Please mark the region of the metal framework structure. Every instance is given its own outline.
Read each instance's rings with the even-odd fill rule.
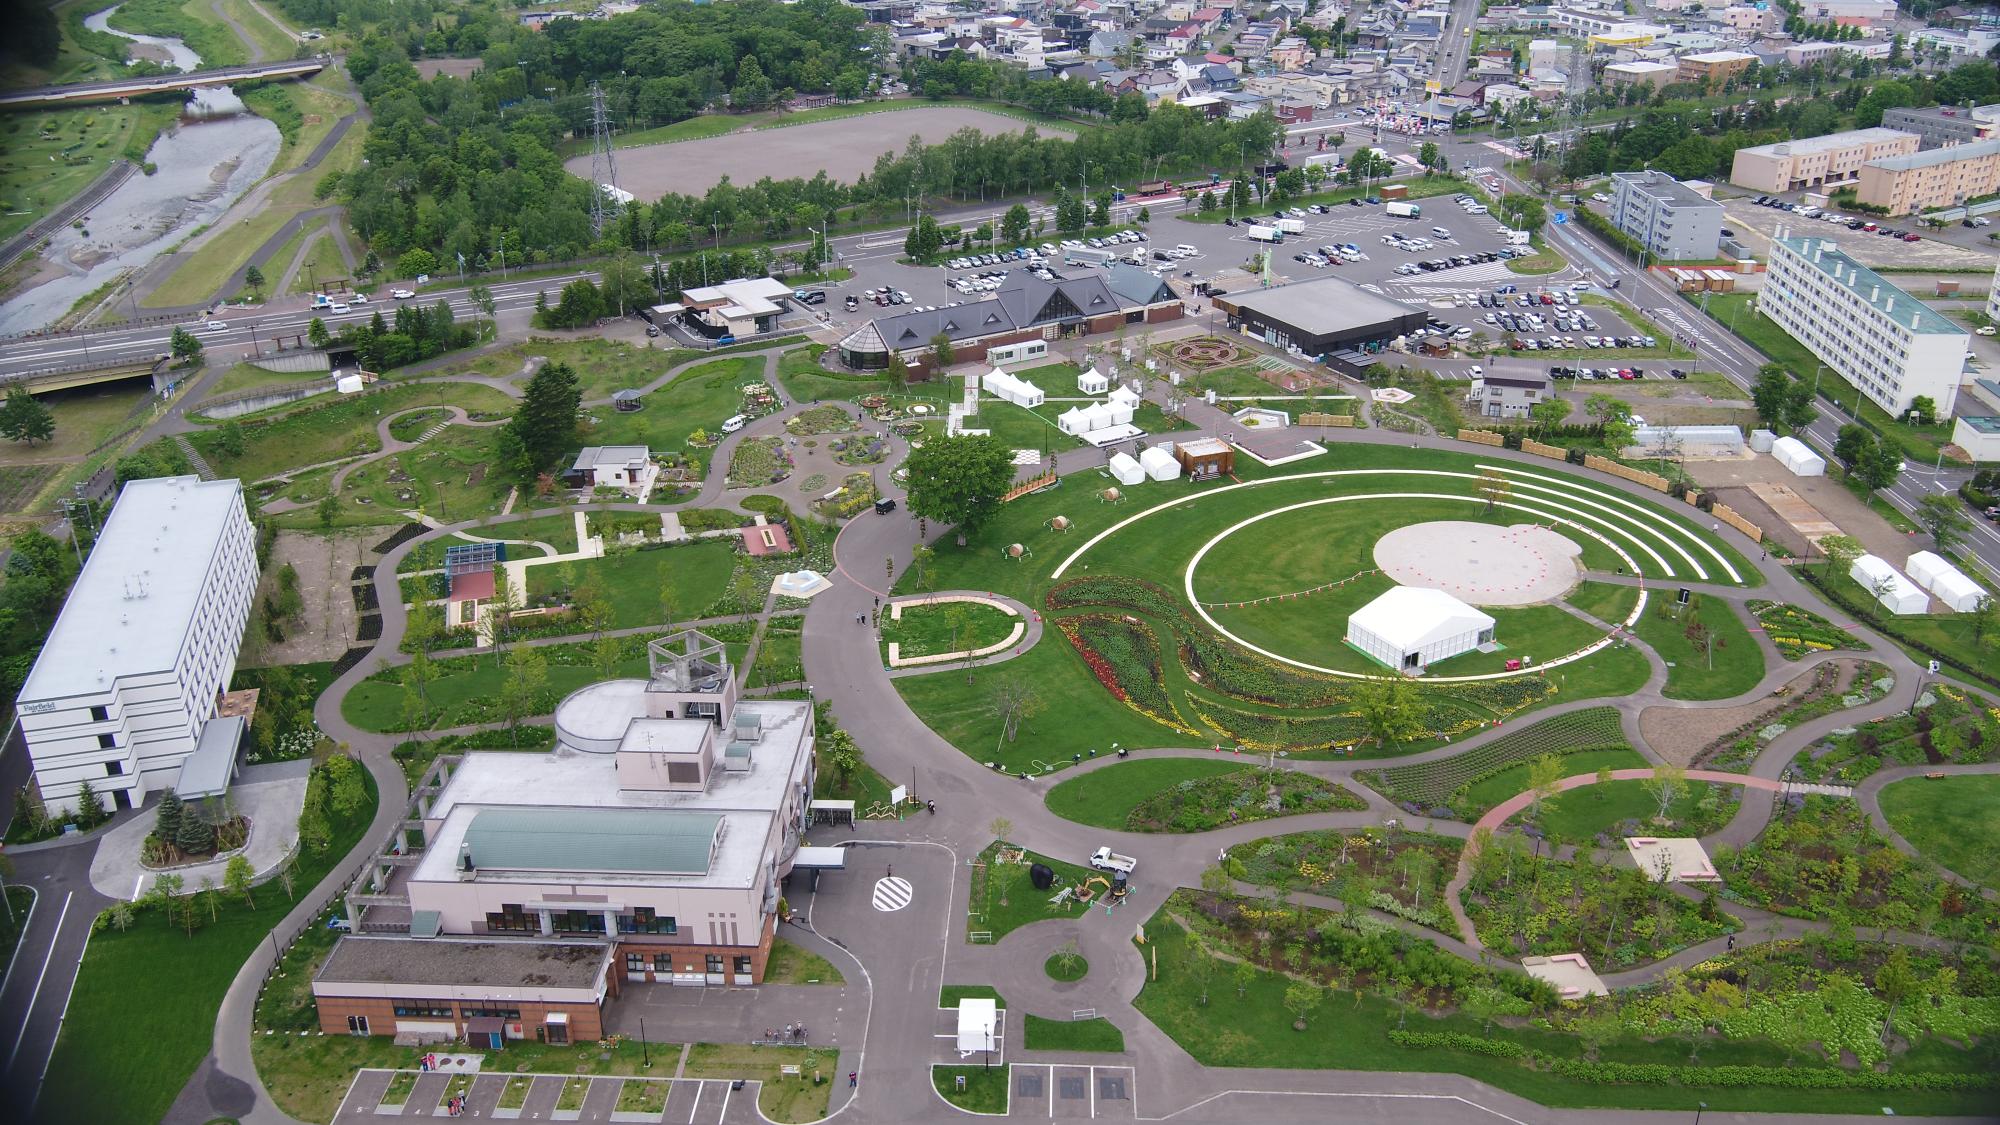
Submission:
[[[606,224],[615,219],[622,205],[618,194],[617,171],[612,147],[609,117],[601,84],[593,82],[591,89],[592,132],[591,181],[593,186],[591,216],[594,237],[602,238]]]

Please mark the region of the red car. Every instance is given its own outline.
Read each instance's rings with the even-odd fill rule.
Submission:
[[[1914,233],[1907,233],[1901,239],[1907,243],[1916,243],[1921,241],[1920,236]]]

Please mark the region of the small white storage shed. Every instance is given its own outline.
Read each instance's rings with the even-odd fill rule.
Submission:
[[[1876,556],[1864,554],[1856,559],[1850,569],[1850,577],[1874,596],[1889,612],[1900,615],[1921,614],[1927,608],[1927,597],[1920,589],[1884,560]]]
[[[1181,473],[1181,466],[1168,447],[1153,446],[1142,452],[1139,458],[1139,463],[1154,481],[1170,481],[1178,478]]]
[[[964,998],[959,1001],[955,1047],[962,1058],[975,1053],[1000,1049],[997,1004],[995,1000],[982,998]]]
[[[1146,471],[1136,459],[1125,453],[1119,451],[1110,458],[1108,468],[1113,477],[1121,484],[1128,486],[1139,484],[1147,479]]]
[[[1826,468],[1825,460],[1796,438],[1785,436],[1777,439],[1772,446],[1771,453],[1787,470],[1798,476],[1805,477],[1824,476]]]

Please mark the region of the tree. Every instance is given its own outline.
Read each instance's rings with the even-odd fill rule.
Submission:
[[[1094,198],[1090,221],[1091,225],[1101,227],[1110,225],[1111,215],[1112,195],[1107,192],[1101,192]]]
[[[1871,490],[1885,489],[1893,485],[1902,468],[1901,458],[1895,450],[1886,444],[1876,442],[1863,452],[1851,470],[1851,474]]]
[[[1001,240],[1011,245],[1019,245],[1026,242],[1032,219],[1026,205],[1017,203],[1009,208],[1001,220],[1000,235]]]
[[[943,239],[935,219],[927,213],[920,216],[907,232],[904,245],[905,257],[915,263],[927,263],[938,254],[943,244]]]
[[[1529,763],[1529,785],[1532,796],[1531,802],[1532,816],[1538,817],[1544,802],[1555,796],[1558,784],[1563,776],[1563,764],[1560,756],[1552,752],[1540,755]]]
[[[249,907],[254,910],[255,906],[252,888],[253,870],[246,856],[239,852],[228,861],[224,875],[224,886],[231,894],[240,896]]]
[[[215,829],[194,808],[184,809],[172,845],[185,856],[204,854],[212,850],[215,842]]]
[[[474,284],[469,291],[469,295],[475,304],[489,320],[495,317],[496,301],[490,288],[483,284]]]
[[[316,316],[310,320],[307,333],[308,342],[315,348],[326,348],[332,341],[332,335],[323,320]]]
[[[253,292],[261,294],[266,280],[260,268],[253,264],[247,267],[244,274],[244,285]]]
[[[173,789],[166,789],[156,812],[156,819],[153,834],[162,844],[171,845],[177,837],[181,820],[186,813],[182,802]]]
[[[358,812],[367,804],[367,793],[363,767],[346,753],[338,753],[329,757],[324,764],[328,779],[329,805],[333,812],[344,817]]]
[[[1570,408],[1567,402],[1559,398],[1552,398],[1533,405],[1530,409],[1530,416],[1537,423],[1547,426],[1561,425],[1567,420]]]
[[[956,524],[961,545],[998,511],[1003,496],[1012,483],[1015,469],[1011,447],[991,435],[963,435],[925,442],[924,447],[910,453],[905,462],[909,479],[909,508],[915,515],[939,524]]]
[[[436,256],[427,249],[413,248],[402,253],[397,260],[396,270],[399,276],[410,278],[424,277],[440,268]]]
[[[1912,399],[1906,415],[1914,419],[1916,424],[1928,426],[1936,424],[1937,416],[1936,405],[1932,396],[1918,395]]]
[[[0,403],[0,435],[12,441],[32,443],[52,439],[55,429],[54,413],[17,382]]]
[[[108,815],[101,798],[89,781],[85,780],[81,783],[77,796],[76,814],[75,819],[80,826],[86,829],[93,827],[107,819]]]
[[[1936,550],[1941,553],[1947,552],[1973,529],[1973,524],[1966,518],[1961,501],[1953,494],[1935,493],[1926,496],[1919,502],[1916,514],[1918,523],[1931,535]]]
[[[1852,536],[1842,534],[1822,537],[1818,542],[1826,560],[1822,570],[1823,577],[1829,575],[1836,569],[1844,573],[1854,561],[1865,552],[1859,540]]]
[[[1204,214],[1212,212],[1219,206],[1213,190],[1205,190],[1200,194],[1197,206],[1199,211]]]
[[[933,579],[931,568],[936,556],[935,550],[920,543],[912,549],[911,560],[912,584],[918,590],[929,589]]]
[[[1663,764],[1654,768],[1650,777],[1642,781],[1642,787],[1656,802],[1656,820],[1663,822],[1667,820],[1671,806],[1685,794],[1687,789],[1685,771],[1682,767],[1672,764]]]
[[[1491,515],[1496,505],[1507,502],[1511,496],[1511,480],[1496,470],[1482,471],[1476,482],[1476,491],[1485,498],[1485,512]]]
[[[1448,168],[1449,162],[1443,155],[1439,146],[1435,142],[1428,141],[1421,143],[1418,154],[1418,163],[1430,174],[1439,174]]]
[[[1365,725],[1381,746],[1407,741],[1424,733],[1423,708],[1416,689],[1409,683],[1379,679],[1366,682],[1355,693],[1355,706]]]
[[[340,503],[338,497],[330,492],[318,501],[315,507],[315,513],[318,521],[323,530],[331,530],[340,513]]]
[[[543,365],[531,378],[513,417],[502,430],[499,445],[500,458],[523,484],[531,482],[544,471],[554,467],[570,450],[579,423],[580,389],[576,375],[567,363],[556,362]]]
[[[942,374],[943,370],[951,365],[955,357],[955,351],[950,333],[941,330],[929,340],[933,358],[933,374]]]
[[[837,788],[844,791],[861,768],[861,755],[850,734],[842,728],[835,728],[819,745],[823,761]]]
[[[176,326],[170,335],[170,352],[180,366],[195,366],[201,364],[203,353],[203,346],[200,340],[184,328]]]
[[[1149,207],[1141,206],[1136,214],[1135,221],[1142,225],[1149,224],[1151,220],[1150,210]]]
[[[1876,993],[1890,1006],[1883,1022],[1882,1035],[1885,1046],[1892,1032],[1896,1008],[1907,998],[1918,991],[1919,983],[1907,947],[1898,945],[1890,953],[1876,973],[1874,984]]]
[[[1532,232],[1540,230],[1547,221],[1547,210],[1543,202],[1533,196],[1520,193],[1507,193],[1501,197],[1497,209],[1500,216],[1514,229]]]
[[[1851,471],[1866,450],[1876,444],[1873,435],[1865,428],[1854,422],[1839,426],[1833,450],[1835,457],[1843,466]]]
[[[1304,1030],[1307,1024],[1307,1018],[1320,1004],[1324,998],[1324,988],[1309,981],[1293,981],[1286,989],[1283,1000],[1284,1008],[1293,1015],[1295,1030]]]
[[[989,822],[988,829],[998,843],[1006,843],[1014,827],[1013,822],[1004,816],[998,816]]]
[[[1794,431],[1803,431],[1817,416],[1817,408],[1813,389],[1808,383],[1794,380],[1786,389],[1781,407],[1781,418],[1785,426]]]
[[[1768,427],[1775,428],[1781,424],[1784,416],[1786,392],[1792,380],[1781,365],[1767,364],[1760,367],[1757,380],[1751,389],[1752,403],[1760,420]]]
[[[992,690],[993,709],[1001,720],[1001,737],[996,743],[1013,741],[1017,738],[1020,725],[1039,714],[1046,706],[1039,693],[1025,678],[1015,675],[999,677]]]
[[[516,727],[522,718],[535,712],[540,695],[547,679],[547,662],[539,649],[523,644],[510,649],[507,659],[507,674],[500,691],[500,708],[510,728]]]

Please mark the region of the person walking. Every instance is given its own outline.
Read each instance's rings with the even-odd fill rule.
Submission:
[[[858,1088],[858,1072],[850,1071],[849,1078],[850,1089]]]

